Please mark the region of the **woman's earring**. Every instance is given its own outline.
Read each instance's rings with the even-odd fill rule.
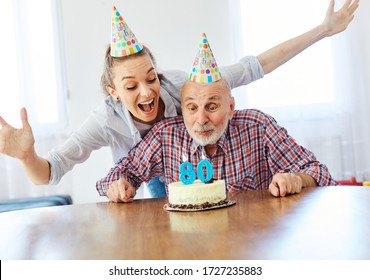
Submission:
[[[116,101],[119,102],[120,101],[120,97],[116,97]]]

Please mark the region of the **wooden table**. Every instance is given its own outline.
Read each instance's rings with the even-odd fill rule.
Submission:
[[[281,198],[272,197],[267,191],[251,191],[238,194],[236,205],[216,210],[197,212],[168,212],[162,209],[166,199],[145,199],[126,204],[121,204],[105,202],[43,208],[0,213],[0,259],[194,259],[359,259],[370,259],[370,187],[339,186],[305,189],[299,194]]]

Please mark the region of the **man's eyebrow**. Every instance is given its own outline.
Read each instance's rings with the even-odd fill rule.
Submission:
[[[208,100],[218,100],[222,98],[218,95],[214,95],[210,97],[209,96]]]
[[[193,97],[189,97],[189,96],[185,98],[184,101],[185,102],[190,100],[194,100],[194,98]]]
[[[122,82],[124,79],[136,78],[133,76],[123,76],[121,79]],[[147,74],[154,70],[154,67],[152,67],[145,73]]]

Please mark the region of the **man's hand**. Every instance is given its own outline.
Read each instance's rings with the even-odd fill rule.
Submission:
[[[117,181],[115,181],[111,184],[107,193],[107,196],[111,202],[132,202],[136,193],[136,189],[126,180],[122,178]]]
[[[314,178],[309,175],[302,173],[278,173],[274,175],[272,180],[269,186],[269,190],[272,195],[277,197],[279,196],[283,197],[289,194],[301,193],[302,188],[307,187],[316,187],[317,183]]]
[[[279,173],[274,175],[272,181],[269,186],[269,190],[272,195],[277,197],[279,196],[283,197],[289,194],[299,193],[303,187],[303,183],[301,177],[293,173]]]

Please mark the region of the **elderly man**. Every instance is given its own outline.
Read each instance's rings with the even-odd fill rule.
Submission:
[[[97,189],[101,195],[107,195],[110,200],[118,202],[127,202],[132,200],[137,188],[144,182],[163,174],[166,186],[171,183],[179,180],[180,173],[179,168],[182,162],[182,153],[195,167],[202,158],[202,153],[205,149],[207,159],[212,163],[214,171],[213,178],[226,180],[227,191],[268,189],[273,196],[283,196],[300,192],[303,187],[332,185],[337,184],[332,178],[326,166],[317,161],[313,153],[296,143],[294,139],[288,135],[286,130],[277,124],[272,117],[258,110],[235,110],[235,104],[229,87],[226,81],[222,79],[215,61],[199,63],[197,58],[194,66],[211,67],[213,71],[208,71],[210,77],[204,77],[200,75],[206,71],[200,71],[194,67],[189,79],[182,88],[182,108],[183,116],[166,119],[156,124],[140,143],[124,158],[113,167],[106,177],[97,182]],[[212,58],[213,54],[207,54],[203,51],[198,51],[198,55]],[[206,40],[205,47],[210,50],[209,44]]]

